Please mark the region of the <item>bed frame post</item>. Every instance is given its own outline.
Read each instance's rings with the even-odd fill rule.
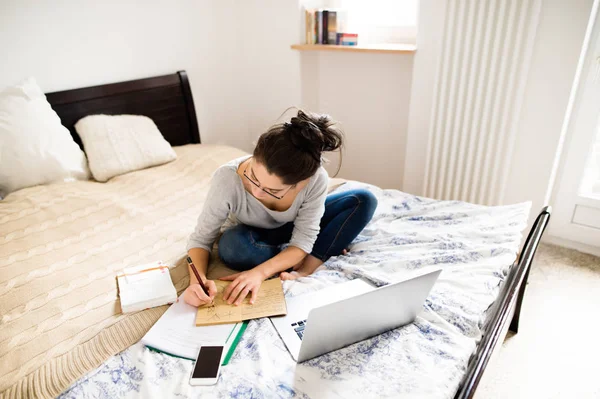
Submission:
[[[526,286],[528,283],[528,278],[531,266],[527,270],[523,282],[520,287],[518,296],[516,301],[515,306],[514,314],[508,329],[514,333],[518,333],[520,317],[521,308],[525,292]]]
[[[190,85],[188,76],[186,71],[182,70],[177,72],[181,81],[184,99],[186,106],[192,137],[192,143],[201,144],[201,140],[199,132],[198,121],[196,116],[196,112]]]
[[[518,333],[521,309],[527,283],[532,264],[533,257],[534,257],[537,250],[539,241],[541,238],[547,225],[548,220],[540,220],[543,218],[549,219],[551,212],[551,207],[547,206],[542,209],[533,225],[523,246],[523,250],[520,255],[519,260],[520,264],[524,256],[529,256],[525,251],[529,246],[532,239],[537,239],[531,250],[531,255],[528,263],[526,259],[527,267],[523,281],[520,287],[518,296],[515,305],[514,314],[509,327],[509,330],[515,333]],[[537,227],[542,222],[541,231],[538,237],[533,237]]]
[[[547,206],[543,208],[537,217],[528,235],[518,259],[513,266],[503,284],[500,295],[495,303],[483,336],[469,362],[464,379],[456,394],[454,399],[465,399],[473,397],[483,374],[496,346],[505,338],[507,326],[510,322],[510,330],[517,332],[521,307],[525,290],[526,283],[533,258],[551,215],[551,207]],[[514,312],[510,320],[511,314],[514,305]]]

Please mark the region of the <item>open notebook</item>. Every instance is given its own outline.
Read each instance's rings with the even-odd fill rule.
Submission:
[[[194,322],[197,308],[186,303],[182,295],[163,315],[146,334],[141,340],[143,344],[155,350],[186,359],[195,360],[202,345],[223,345],[226,354],[223,361],[223,365],[227,363],[248,323],[221,324],[223,325],[197,327]]]
[[[201,326],[234,323],[247,320],[265,317],[278,316],[287,314],[286,304],[281,281],[278,277],[262,282],[256,301],[253,305],[249,304],[249,296],[238,306],[228,304],[223,299],[223,291],[231,282],[216,280],[217,293],[212,304],[205,305],[198,308],[196,319],[196,325]]]

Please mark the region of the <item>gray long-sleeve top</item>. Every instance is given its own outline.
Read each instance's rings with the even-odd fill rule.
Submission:
[[[245,190],[243,183],[237,172],[238,166],[250,156],[243,156],[219,167],[212,176],[211,184],[203,210],[198,219],[195,231],[191,234],[186,250],[193,248],[202,248],[210,251],[222,227],[228,218],[236,222],[255,227],[271,229],[279,227],[288,222],[294,221],[294,228],[289,245],[297,247],[307,253],[311,252],[320,229],[320,221],[324,213],[328,182],[328,174],[322,166],[310,179],[308,184],[299,192],[290,208],[282,212],[268,209],[258,200]]]

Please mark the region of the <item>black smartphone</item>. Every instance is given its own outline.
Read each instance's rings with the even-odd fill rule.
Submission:
[[[190,385],[212,385],[216,384],[218,379],[221,365],[224,348],[223,346],[201,346],[190,380]]]

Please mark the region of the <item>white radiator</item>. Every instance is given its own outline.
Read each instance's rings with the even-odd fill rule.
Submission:
[[[424,185],[426,196],[441,199],[453,199],[491,205],[500,203],[506,186],[509,166],[515,141],[515,133],[538,20],[541,0],[449,0],[447,4],[442,50],[437,68],[427,154]]]

